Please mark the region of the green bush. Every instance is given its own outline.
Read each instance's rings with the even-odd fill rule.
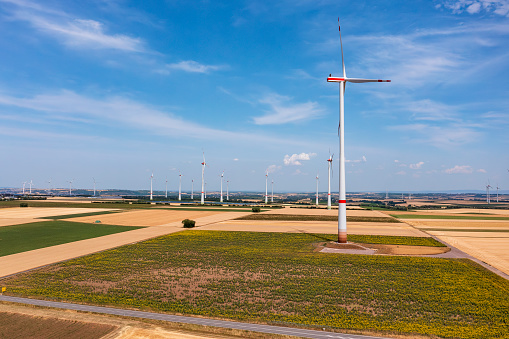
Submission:
[[[24,202],[25,203],[20,203],[20,207],[28,207],[28,203]]]
[[[195,226],[195,222],[194,220],[186,219],[185,219],[181,222],[183,223],[183,227],[186,228],[194,228]]]
[[[260,207],[252,207],[252,212],[256,212],[254,213],[259,212],[261,211]]]

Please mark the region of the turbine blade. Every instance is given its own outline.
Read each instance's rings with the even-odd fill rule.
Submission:
[[[340,41],[341,50],[342,64],[343,77],[346,78],[345,66],[344,61],[343,51],[342,42],[341,34],[339,20],[339,16],[338,18],[338,25]]]
[[[345,82],[359,83],[376,82],[391,82],[391,80],[372,79],[371,79],[353,78],[347,78],[346,77]]]

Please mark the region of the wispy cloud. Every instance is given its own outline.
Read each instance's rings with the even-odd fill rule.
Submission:
[[[317,156],[316,155],[316,153],[301,153],[299,154],[285,155],[283,161],[286,166],[291,165],[299,166],[303,164],[299,161],[307,161],[311,159],[311,157]]]
[[[414,164],[410,164],[409,167],[411,169],[419,169],[424,165],[424,161],[423,163],[422,161]]]
[[[265,172],[270,173],[268,174],[273,173],[281,169],[281,167],[282,166],[278,165],[273,164],[273,165],[268,166]]]
[[[286,143],[295,143],[275,138],[253,134],[233,132],[211,128],[186,120],[169,112],[120,96],[114,96],[98,99],[84,96],[68,90],[63,90],[55,94],[42,94],[31,97],[17,97],[0,94],[0,105],[25,109],[43,114],[48,124],[52,122],[59,123],[62,119],[69,121],[76,119],[88,121],[92,124],[100,124],[120,126],[142,130],[149,133],[173,137],[179,137],[184,136],[199,139],[249,140],[254,141],[266,140],[268,138],[275,142]]]
[[[254,123],[259,125],[280,124],[293,123],[316,118],[322,114],[323,110],[318,103],[309,101],[305,103],[291,103],[292,99],[290,97],[284,96],[278,94],[272,93],[259,100],[259,102],[269,106],[269,110],[267,110],[265,115],[253,118]]]
[[[347,159],[344,161],[347,163],[356,163],[367,162],[367,160],[365,156],[361,156],[363,157],[360,159],[351,160]]]
[[[446,169],[443,171],[448,174],[469,174],[473,172],[473,168],[471,166],[467,165],[457,165],[452,168]]]
[[[439,4],[438,7],[444,6],[443,7],[451,10],[455,14],[459,14],[465,12],[472,14],[477,14],[483,12],[493,13],[504,16],[509,16],[509,0],[448,0],[443,2],[443,4]]]
[[[145,45],[142,39],[122,34],[118,34],[108,33],[103,23],[93,20],[73,17],[69,14],[27,1],[0,0],[0,2],[9,4],[11,17],[13,19],[27,22],[36,30],[58,40],[68,47],[84,49],[108,49],[132,52],[142,52],[146,51]]]
[[[482,133],[467,124],[452,124],[448,126],[443,126],[418,123],[410,124],[390,126],[389,129],[403,132],[411,136],[413,141],[420,143],[426,143],[439,148],[447,148],[459,146],[477,141],[481,138]]]
[[[212,71],[228,68],[224,65],[207,65],[191,60],[183,61],[176,63],[168,64],[155,72],[163,74],[169,74],[173,71],[181,71],[193,73],[209,73]]]

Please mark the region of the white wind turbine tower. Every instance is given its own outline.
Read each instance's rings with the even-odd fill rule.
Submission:
[[[168,180],[166,176],[165,183],[165,196],[166,200],[168,197],[168,192],[167,188],[168,184]]]
[[[69,185],[69,196],[73,195],[72,194],[72,184],[74,180],[73,178],[72,180],[68,181]]]
[[[499,188],[498,183],[496,188],[497,192],[497,204],[499,201],[499,195],[498,190],[499,192]]]
[[[223,202],[223,185],[224,169],[220,176],[220,182],[221,180],[220,187],[220,202]]]
[[[26,181],[22,183],[22,185],[23,183],[22,194],[25,195],[25,187],[27,182]]]
[[[194,198],[194,179],[192,179],[192,185],[191,196],[191,200],[195,199]]]
[[[150,200],[153,200],[153,171],[150,178]]]
[[[319,176],[317,172],[316,181],[316,206],[320,205],[319,204],[318,191],[319,180]]]
[[[91,178],[93,179],[93,195],[95,198],[96,194],[96,182],[95,178]]]
[[[202,167],[202,178],[201,195],[201,203],[203,206],[204,202],[204,197],[205,187],[204,174],[206,163],[204,155],[204,151],[203,154],[203,162],[201,163]]]
[[[490,188],[492,187],[489,183],[489,181],[487,185],[486,184],[486,188],[487,194],[486,192],[487,199],[487,203],[490,204]]]
[[[229,180],[227,180],[226,191],[226,198],[228,202],[229,200]]]
[[[338,218],[338,243],[347,243],[346,207],[345,166],[344,137],[344,95],[346,82],[356,83],[377,82],[390,82],[390,80],[364,79],[356,78],[348,78],[346,74],[343,53],[341,34],[339,23],[339,17],[338,22],[342,61],[342,68],[343,74],[339,77],[333,77],[330,74],[326,82],[337,82],[339,85],[340,108],[339,109],[339,138],[340,154],[339,177],[339,195]]]
[[[267,170],[265,177],[266,175],[266,185],[265,200],[265,204],[269,203],[268,202],[268,190],[267,192],[268,184],[268,172]]]
[[[180,201],[182,200],[181,195],[181,186],[182,176],[183,176],[180,171],[179,169],[179,191],[178,200]]]
[[[274,196],[273,191],[274,181],[272,178],[271,185],[271,203],[275,202],[274,201]]]
[[[51,177],[47,183],[48,183],[48,194],[52,195],[51,194],[51,182],[52,180]]]
[[[31,196],[32,192],[32,187],[33,183],[32,178],[29,183],[29,193]]]
[[[328,160],[327,158],[328,166],[328,188],[327,205],[327,209],[331,210],[331,174],[333,162],[333,154],[331,155],[330,153],[329,158]]]

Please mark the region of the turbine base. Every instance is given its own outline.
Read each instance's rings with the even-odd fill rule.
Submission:
[[[347,233],[345,232],[339,232],[338,235],[338,243],[347,243]]]

